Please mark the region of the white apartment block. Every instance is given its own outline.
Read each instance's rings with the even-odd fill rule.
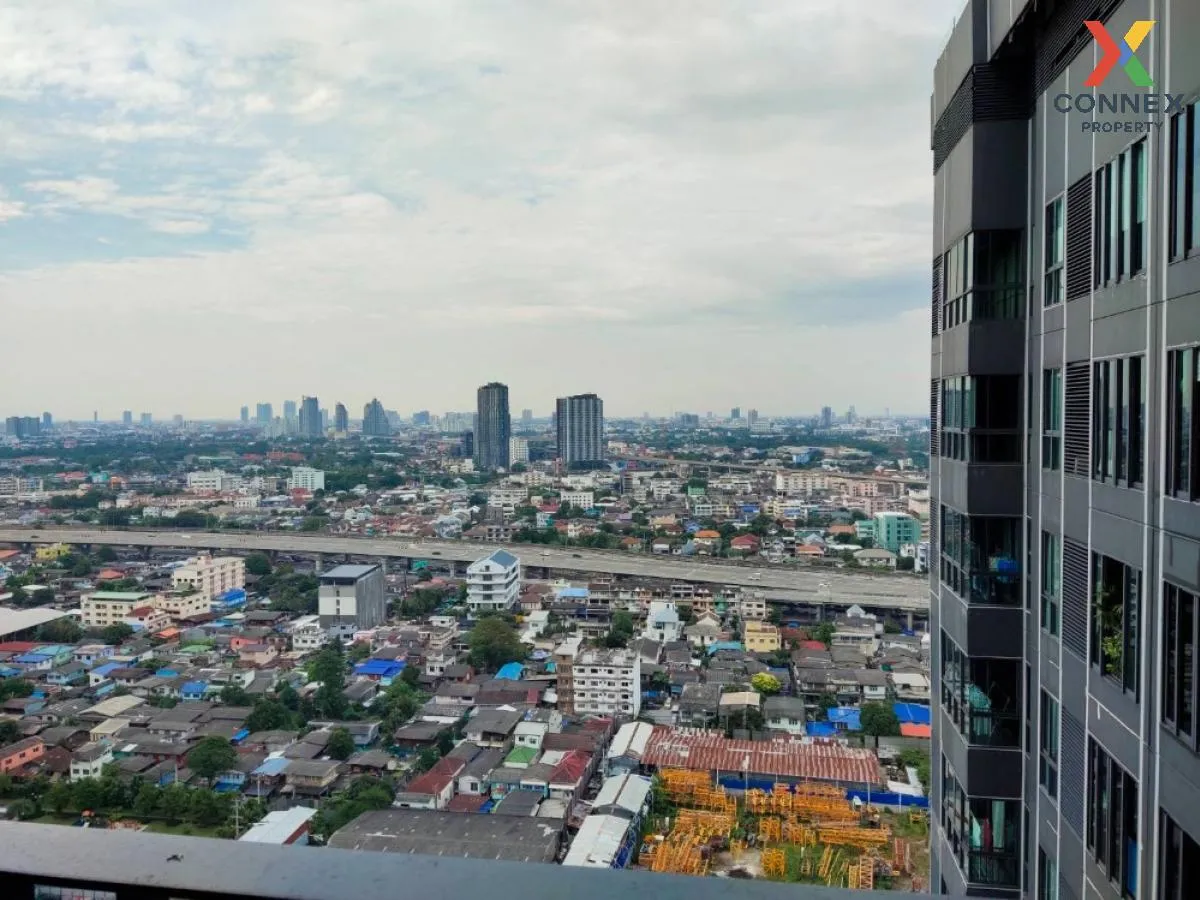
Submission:
[[[562,491],[560,498],[560,502],[585,511],[594,508],[595,504],[595,497],[593,491]]]
[[[325,489],[325,472],[311,467],[293,467],[287,484],[288,490],[304,490],[313,492]]]
[[[132,611],[137,608],[150,605],[156,605],[156,595],[142,591],[98,591],[81,598],[81,624],[87,628],[103,628],[109,625],[123,623]]]
[[[498,508],[507,513],[512,513],[517,507],[527,505],[529,497],[529,488],[521,487],[517,488],[499,487],[490,491],[488,495],[488,506],[492,508]]]
[[[639,654],[626,649],[612,650],[591,649],[576,655],[572,669],[574,698],[573,703],[575,715],[595,714],[633,719],[640,713],[641,686],[641,663]]]
[[[44,484],[43,479],[16,475],[0,476],[0,497],[20,497],[44,493]]]
[[[175,593],[160,595],[153,600],[155,608],[161,610],[174,619],[185,619],[208,613],[211,609],[211,601],[201,591],[193,594],[185,595]]]
[[[681,482],[674,479],[655,479],[650,482],[650,489],[654,500],[659,501],[678,494],[681,489]]]
[[[508,611],[515,607],[519,596],[521,579],[520,561],[516,556],[504,550],[496,550],[491,554],[472,563],[467,570],[467,606],[472,613]]]
[[[776,473],[776,491],[792,496],[801,495],[809,495],[829,489],[829,477],[825,474],[804,471],[798,472]]]
[[[173,586],[176,591],[193,590],[204,598],[206,604],[232,589],[245,588],[245,563],[241,557],[214,557],[209,554],[202,554],[188,560],[173,572],[172,578]]]
[[[753,592],[743,592],[738,599],[736,605],[739,618],[745,621],[764,621],[768,614],[768,606],[765,596],[762,592],[755,591]]]
[[[510,453],[510,464],[520,463],[525,464],[529,462],[529,443],[527,438],[519,437],[510,437],[509,447]]]
[[[202,471],[192,472],[187,475],[187,492],[195,494],[220,493],[237,491],[243,487],[244,479],[240,476],[214,469]]]
[[[306,615],[298,618],[291,623],[292,649],[298,652],[310,652],[319,650],[328,642],[329,638],[327,631],[320,625],[320,617],[316,615]]]

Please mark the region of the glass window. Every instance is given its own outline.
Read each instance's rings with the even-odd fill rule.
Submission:
[[[1087,850],[1124,897],[1135,899],[1138,868],[1137,824],[1138,818],[1138,786],[1134,778],[1110,757],[1101,745],[1090,739],[1088,749]]]
[[[1040,714],[1040,742],[1039,783],[1051,797],[1057,797],[1059,738],[1059,706],[1057,701],[1043,689],[1041,693]]]
[[[942,330],[973,320],[1018,319],[1024,316],[1024,289],[1021,272],[1022,236],[1019,230],[979,231],[966,235],[948,250],[943,265],[946,275],[946,292],[942,307]]]
[[[1061,469],[1062,457],[1062,424],[1063,382],[1061,369],[1048,369],[1043,371],[1042,414],[1042,468],[1052,470]]]
[[[1139,693],[1139,654],[1138,638],[1141,594],[1140,587],[1141,570],[1100,554],[1093,554],[1093,590],[1091,662],[1100,669],[1101,674],[1111,678],[1136,697]]]
[[[1048,856],[1039,845],[1038,852],[1038,877],[1037,900],[1058,900],[1058,878],[1056,860]]]
[[[1061,598],[1061,568],[1062,564],[1061,539],[1059,535],[1042,531],[1041,586],[1041,627],[1053,636],[1059,635],[1059,613]]]
[[[1092,442],[1093,478],[1127,487],[1141,488],[1144,469],[1143,437],[1145,410],[1144,356],[1100,360],[1093,364],[1093,431]]]
[[[1044,285],[1043,302],[1046,307],[1063,302],[1065,292],[1064,263],[1065,255],[1065,206],[1064,197],[1060,196],[1047,205],[1045,212]]]
[[[1018,886],[1020,849],[1019,838],[1019,803],[1013,800],[970,798],[968,802],[968,858],[967,879],[969,883],[1001,886]]]
[[[1093,239],[1095,264],[1095,281],[1098,286],[1141,273],[1145,263],[1144,243],[1147,212],[1147,173],[1146,144],[1143,138],[1096,172],[1094,191],[1097,214],[1095,218]]]
[[[1197,882],[1200,878],[1200,844],[1166,814],[1162,812],[1162,863],[1161,900],[1191,900],[1195,895]]]
[[[1196,478],[1200,457],[1195,431],[1198,422],[1195,405],[1200,394],[1195,390],[1198,376],[1197,365],[1200,355],[1195,347],[1169,351],[1167,360],[1169,381],[1168,410],[1168,442],[1167,491],[1179,499],[1193,501],[1200,498],[1200,479]]]
[[[1194,136],[1196,107],[1192,105],[1183,112],[1172,117],[1170,127],[1170,206],[1170,255],[1172,260],[1183,259],[1194,246],[1197,235],[1194,218],[1196,207],[1194,192],[1194,172],[1195,158]]]
[[[1195,709],[1195,688],[1197,681],[1197,628],[1200,623],[1200,600],[1196,595],[1170,584],[1163,584],[1163,694],[1162,721],[1165,728],[1175,734],[1187,745],[1194,750],[1199,747]]]

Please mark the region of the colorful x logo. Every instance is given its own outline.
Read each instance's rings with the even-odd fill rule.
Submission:
[[[1085,87],[1096,87],[1102,84],[1118,63],[1122,66],[1133,84],[1139,87],[1152,87],[1153,81],[1135,54],[1137,50],[1156,23],[1152,20],[1138,20],[1129,28],[1120,44],[1109,34],[1101,21],[1089,20],[1084,23],[1095,39],[1104,54],[1094,70],[1084,82]]]

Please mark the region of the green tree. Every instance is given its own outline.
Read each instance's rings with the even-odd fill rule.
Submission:
[[[293,720],[293,712],[280,700],[273,700],[264,698],[258,701],[245,721],[244,725],[251,733],[281,729],[289,727]],[[299,707],[299,699],[297,695],[297,710]],[[292,694],[297,693],[292,689]]]
[[[76,643],[82,637],[83,631],[81,627],[73,618],[65,617],[41,625],[36,632],[39,640],[55,643]]]
[[[899,735],[900,731],[898,719],[891,705],[879,702],[862,703],[860,717],[863,734],[875,736],[875,744],[878,748],[878,738],[882,736],[894,736]]]
[[[73,577],[80,578],[84,578],[91,574],[93,568],[91,560],[87,556],[81,555],[74,559],[68,573]]]
[[[821,641],[827,649],[831,647],[833,638],[836,628],[834,624],[830,622],[822,622],[812,631],[813,639]]]
[[[22,732],[20,727],[16,721],[9,719],[0,720],[0,748],[21,740],[22,736]]]
[[[187,756],[187,764],[190,769],[207,780],[210,786],[220,774],[233,768],[237,761],[237,752],[226,739],[218,736],[211,736],[203,739],[191,749]]]
[[[915,567],[915,559],[910,556],[901,556],[897,558],[896,566],[897,571],[913,571]]]
[[[248,575],[253,575],[261,578],[272,574],[272,567],[269,559],[267,555],[262,553],[252,553],[247,556],[245,560],[245,570]]]
[[[759,693],[767,696],[776,694],[780,691],[782,686],[778,678],[771,674],[766,672],[761,672],[751,676],[751,686]]]
[[[401,673],[401,679],[404,684],[413,689],[417,688],[420,682],[420,669],[416,666],[407,664]]]
[[[172,783],[162,790],[160,801],[161,811],[171,822],[179,822],[187,815],[190,808],[190,790],[182,784]]]
[[[56,814],[61,815],[68,809],[72,807],[74,800],[73,792],[69,782],[59,781],[53,784],[44,798],[45,802]]]
[[[345,711],[347,703],[343,693],[345,685],[346,663],[340,640],[322,649],[315,657],[308,670],[310,680],[318,682],[319,686],[314,697],[316,705],[323,715],[334,719],[341,718]]]
[[[116,551],[110,546],[105,545],[99,547],[93,554],[98,563],[110,563],[115,562],[118,558]]]
[[[251,706],[253,701],[250,696],[240,684],[231,683],[223,687],[219,695],[219,697],[222,703],[230,706]]]
[[[284,706],[285,708],[294,712],[299,709],[300,701],[299,694],[291,684],[285,683],[280,689],[277,694],[278,702]]]
[[[30,682],[26,680],[18,678],[0,679],[0,703],[9,700],[7,699],[28,697],[33,693],[34,685]]]
[[[326,753],[332,758],[338,760],[347,760],[355,751],[355,745],[352,737],[346,728],[336,728],[332,731],[329,741],[326,746]]]
[[[128,638],[134,633],[132,627],[124,623],[115,623],[105,627],[100,633],[101,639],[105,644],[114,645],[118,645]]]
[[[468,640],[472,664],[478,669],[485,671],[495,671],[508,662],[519,661],[525,659],[525,651],[514,628],[503,619],[497,616],[491,616],[479,620],[470,633]]]
[[[352,663],[360,662],[370,657],[371,653],[371,645],[365,642],[356,642],[351,645],[347,654]]]
[[[818,700],[818,706],[820,709],[820,716],[822,720],[828,721],[828,713],[830,709],[838,707],[838,702],[836,697],[831,693],[826,692],[821,694]]]
[[[140,787],[133,800],[133,810],[138,816],[147,817],[154,815],[158,811],[162,797],[162,789],[154,785],[145,784]]]

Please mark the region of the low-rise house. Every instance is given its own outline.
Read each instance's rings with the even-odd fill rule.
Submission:
[[[514,732],[517,724],[523,717],[525,711],[509,708],[480,709],[464,726],[464,733],[467,740],[484,747],[500,747],[507,743]]]
[[[719,620],[713,615],[705,614],[691,625],[685,627],[684,632],[686,638],[693,647],[706,649],[721,640],[723,635]]]
[[[104,766],[114,761],[113,747],[106,743],[88,743],[73,753],[70,768],[70,781],[76,781],[89,778],[98,778],[102,773]]]
[[[896,700],[902,702],[915,702],[928,703],[930,699],[930,680],[927,675],[919,673],[910,673],[892,672],[889,676],[895,692]]]
[[[707,728],[716,723],[720,713],[721,685],[717,683],[691,683],[683,686],[678,705],[679,723],[682,727]]]
[[[888,698],[888,679],[886,673],[877,669],[860,669],[855,672],[861,692],[862,700],[866,702],[885,702]]]
[[[85,665],[79,662],[68,662],[53,669],[45,675],[47,684],[66,687],[71,685],[80,684],[87,681],[87,671]]]
[[[629,722],[622,725],[617,731],[605,755],[604,765],[606,776],[635,771],[640,768],[642,759],[654,730],[654,726],[645,722]]]
[[[456,778],[466,765],[462,759],[449,756],[439,760],[427,771],[411,781],[402,792],[396,794],[393,806],[400,808],[442,810],[453,796]]]
[[[333,787],[339,777],[339,763],[331,760],[300,760],[294,759],[289,762],[285,771],[286,782],[285,791],[297,798],[317,798],[327,795]]]
[[[763,704],[763,716],[765,725],[769,730],[784,732],[791,735],[799,736],[805,734],[806,706],[804,699],[799,697],[771,696],[766,699]]]
[[[562,725],[562,714],[555,709],[537,709],[526,712],[524,716],[517,724],[514,730],[514,743],[519,746],[540,750],[545,736],[551,732],[561,731]]]
[[[253,643],[242,646],[239,650],[239,663],[256,667],[267,665],[279,655],[279,650],[275,645],[268,643]]]
[[[17,771],[37,761],[43,757],[46,751],[45,741],[40,737],[29,737],[11,744],[0,749],[0,774],[9,774]]]
[[[752,653],[773,653],[781,648],[780,631],[778,627],[769,623],[758,621],[746,621],[744,626],[743,639],[746,650]]]
[[[491,773],[501,765],[504,755],[501,749],[493,748],[483,748],[466,763],[458,776],[458,789],[459,793],[471,795],[482,795],[488,792],[487,780]]]
[[[895,569],[897,564],[897,554],[885,549],[877,548],[857,550],[852,556],[861,566],[874,568]]]

